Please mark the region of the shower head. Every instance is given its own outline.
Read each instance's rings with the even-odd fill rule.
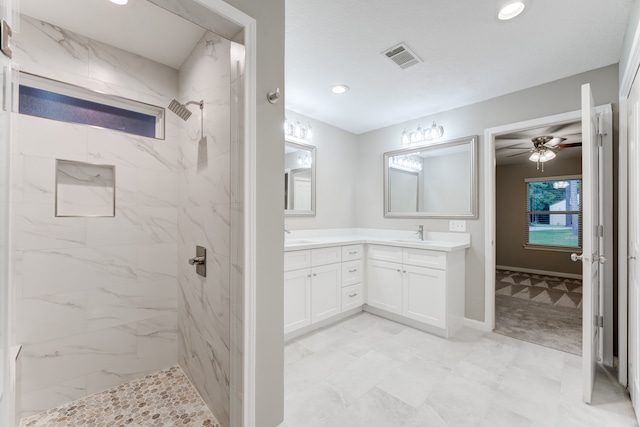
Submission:
[[[183,104],[179,102],[174,98],[169,105],[168,108],[186,122],[193,113],[185,106],[193,104],[199,105],[200,109],[203,110],[203,100],[199,101],[188,101],[187,103]]]

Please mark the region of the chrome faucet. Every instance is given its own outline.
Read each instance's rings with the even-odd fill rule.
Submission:
[[[415,233],[416,234],[418,234],[418,238],[420,241],[424,240],[424,232],[423,225],[417,225],[418,229]]]

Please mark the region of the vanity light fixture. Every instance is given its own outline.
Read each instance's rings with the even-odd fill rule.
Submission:
[[[418,171],[416,172],[422,171],[422,161],[411,156],[405,156],[398,156],[390,158],[390,167],[395,167],[393,168],[400,169],[410,171]]]
[[[337,94],[342,94],[348,91],[349,90],[349,86],[341,84],[339,84],[331,87],[331,89],[332,93]]]
[[[128,2],[128,0],[109,0],[113,3],[119,5],[126,5]]]
[[[525,7],[524,1],[520,0],[510,1],[503,5],[500,10],[498,14],[498,20],[509,20],[514,18],[520,14],[524,11]]]
[[[401,142],[403,146],[414,144],[418,144],[424,142],[429,142],[440,138],[444,135],[444,130],[443,126],[437,125],[435,120],[430,128],[423,129],[420,124],[415,131],[410,133],[405,129],[403,130],[401,138]]]
[[[312,125],[306,125],[302,124],[297,120],[293,121],[285,118],[284,125],[284,131],[285,137],[291,137],[303,141],[311,141],[313,137]]]

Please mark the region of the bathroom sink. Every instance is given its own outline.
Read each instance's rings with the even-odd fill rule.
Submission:
[[[316,242],[312,240],[302,239],[287,239],[289,240],[285,240],[284,244],[286,245],[295,244],[303,244],[314,243]]]

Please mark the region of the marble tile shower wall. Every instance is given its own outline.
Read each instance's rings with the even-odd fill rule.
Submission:
[[[196,244],[207,248],[207,278],[198,276],[186,259],[178,259],[179,296],[178,300],[179,362],[185,372],[223,427],[228,426],[230,417],[230,284],[231,194],[230,41],[208,31],[192,51],[179,72],[180,100],[204,100],[204,136],[201,135],[200,112],[193,108],[194,113],[184,125],[186,129],[180,142],[181,170],[178,223],[179,234],[178,253],[194,256]]]
[[[16,341],[22,346],[21,416],[29,415],[177,363],[177,261],[179,161],[178,135],[180,118],[167,114],[166,140],[158,140],[112,131],[16,114],[12,116],[15,131],[12,143],[12,180],[13,280],[15,303],[13,324]],[[171,68],[24,16],[20,33],[15,38],[15,58],[21,70],[164,107],[178,94],[178,71]],[[102,164],[116,164],[116,216],[111,218],[54,218],[55,158]]]

